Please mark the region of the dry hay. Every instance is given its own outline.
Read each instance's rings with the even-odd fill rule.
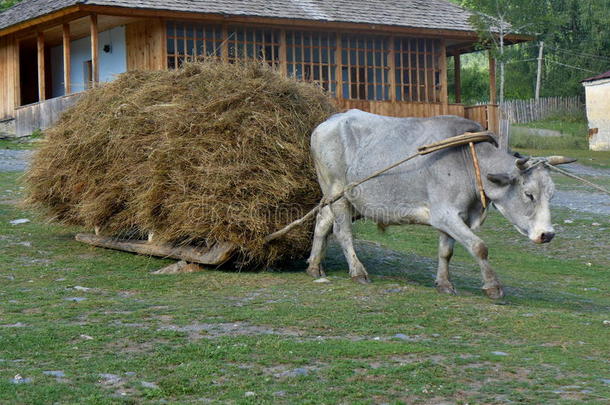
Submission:
[[[86,93],[73,108],[66,112],[54,128],[46,131],[47,140],[34,157],[26,178],[28,195],[26,203],[41,210],[50,218],[65,224],[84,226],[90,229],[99,226],[105,235],[143,237],[152,231],[156,240],[176,244],[208,245],[217,241],[231,242],[240,247],[239,263],[266,265],[285,259],[300,257],[309,249],[312,224],[295,229],[279,240],[266,245],[262,238],[301,216],[315,205],[321,197],[309,151],[310,131],[336,111],[333,103],[319,87],[283,77],[262,64],[226,64],[207,62],[202,64],[191,64],[174,71],[132,72],[121,75],[114,81]]]

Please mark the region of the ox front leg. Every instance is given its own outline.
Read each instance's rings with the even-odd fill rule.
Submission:
[[[501,299],[504,295],[504,291],[495,273],[489,264],[488,259],[488,249],[484,242],[477,236],[472,231],[457,214],[453,215],[449,215],[445,212],[437,218],[431,219],[431,224],[449,235],[463,245],[477,261],[481,270],[482,279],[484,283],[482,289],[489,298],[496,299]]]
[[[311,252],[308,263],[307,273],[311,276],[316,278],[325,276],[322,265],[325,256],[328,236],[332,229],[333,225],[333,215],[329,206],[325,206],[320,211],[317,216]]]
[[[349,266],[349,273],[352,280],[360,283],[365,284],[370,282],[368,275],[363,265],[358,258],[353,247],[352,222],[352,212],[350,203],[346,199],[341,199],[332,205],[332,210],[334,217],[334,222],[333,231],[342,249]]]
[[[436,288],[438,292],[448,294],[456,294],[456,290],[450,280],[449,273],[449,263],[453,253],[455,240],[445,232],[440,231],[439,240],[439,249],[438,254],[439,258],[437,274],[435,282]]]

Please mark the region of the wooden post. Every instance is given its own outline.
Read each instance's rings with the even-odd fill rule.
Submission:
[[[495,59],[489,51],[489,69],[490,91],[490,104],[497,104],[496,89],[496,63]]]
[[[279,56],[280,72],[282,76],[287,77],[288,73],[287,66],[287,49],[286,36],[286,32],[283,28],[280,32],[280,37]]]
[[[459,104],[462,102],[461,97],[461,63],[459,50],[454,51],[454,72],[455,94],[455,102]]]
[[[71,53],[70,30],[70,25],[66,23],[62,25],[63,48],[63,54],[64,76],[64,87],[65,89],[64,94],[67,95],[71,93]]]
[[[97,15],[94,14],[90,16],[91,49],[92,73],[92,85],[95,86],[99,83],[99,53],[98,22]]]
[[[447,61],[447,53],[446,44],[444,39],[441,40],[440,49],[441,52],[440,57],[440,82],[441,86],[440,93],[440,99],[442,107],[442,114],[444,115],[448,113],[448,84]]]
[[[336,98],[340,101],[344,98],[343,91],[342,66],[342,51],[341,34],[337,31],[336,38],[336,49],[335,58],[336,68],[335,73],[337,85],[335,94]]]
[[[390,89],[389,92],[390,100],[395,103],[396,99],[396,85],[395,52],[395,37],[390,35],[389,42],[388,58],[389,78]]]
[[[228,29],[226,24],[222,24],[222,33],[221,54],[221,61],[224,63],[228,63],[228,54],[229,46]]]
[[[46,94],[45,61],[45,47],[44,34],[41,32],[37,32],[37,56],[38,78],[38,85],[39,101],[46,100]]]

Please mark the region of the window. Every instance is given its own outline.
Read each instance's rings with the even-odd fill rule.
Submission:
[[[167,22],[167,46],[168,68],[180,67],[185,60],[202,60],[208,57],[220,57],[222,45],[222,29],[220,25],[206,25],[193,23],[171,22]]]
[[[232,62],[236,60],[258,60],[267,62],[272,66],[279,67],[279,30],[253,28],[237,26],[239,27],[230,27],[228,31],[228,61]]]
[[[429,102],[440,102],[440,57],[441,52],[440,41],[432,39],[399,38],[395,40],[395,64],[396,86],[396,99],[400,101]]]
[[[370,100],[389,100],[390,92],[388,57],[388,46],[389,42],[388,38],[342,35],[341,70],[343,85],[343,98]]]
[[[287,70],[289,76],[293,76],[301,80],[317,83],[326,90],[335,93],[337,84],[336,71],[336,34],[326,33],[291,31],[286,31],[286,48]]]

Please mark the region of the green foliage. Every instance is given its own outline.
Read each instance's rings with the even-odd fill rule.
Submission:
[[[0,3],[0,11],[4,10],[11,7],[17,3],[21,1],[22,0],[1,0]]]
[[[470,9],[496,18],[502,16],[520,33],[533,36],[532,42],[507,47],[503,59],[506,63],[505,99],[530,98],[534,96],[539,41],[545,41],[545,46],[541,96],[566,96],[584,94],[580,80],[610,70],[610,0],[544,0],[533,2],[529,0],[456,0],[455,2]],[[493,44],[488,35],[489,18],[479,16],[472,21],[483,35],[484,46],[488,47]],[[492,46],[497,56],[496,46]],[[480,65],[486,68],[486,62]]]

